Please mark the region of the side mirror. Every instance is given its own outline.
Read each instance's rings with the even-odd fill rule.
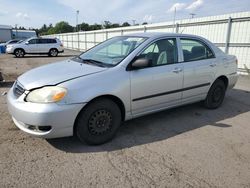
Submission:
[[[29,44],[28,40],[26,43],[25,41],[25,45],[28,45]]]
[[[131,64],[132,69],[137,69],[144,68],[149,66],[149,60],[144,58],[140,58],[136,60],[132,63],[132,66]]]

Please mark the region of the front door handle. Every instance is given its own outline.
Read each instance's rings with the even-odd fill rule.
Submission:
[[[171,72],[178,73],[182,71],[182,69],[180,68],[176,68]]]

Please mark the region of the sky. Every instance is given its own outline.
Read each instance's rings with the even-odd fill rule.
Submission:
[[[39,28],[44,24],[54,24],[60,21],[66,21],[73,26],[76,24],[76,11],[79,10],[78,23],[86,22],[91,24],[96,23],[102,23],[107,20],[113,23],[118,23],[129,22],[131,25],[135,19],[135,22],[140,24],[144,22],[155,23],[173,20],[174,11],[176,10],[176,19],[191,18],[190,12],[196,14],[195,17],[200,17],[216,15],[235,12],[250,11],[250,0],[0,0],[0,25],[11,25],[14,27],[16,23],[18,27],[23,26],[27,28]]]

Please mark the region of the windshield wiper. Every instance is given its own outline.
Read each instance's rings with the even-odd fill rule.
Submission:
[[[83,63],[83,59],[79,56],[76,56],[72,58],[72,60],[82,63]]]
[[[92,59],[84,59],[80,58],[85,62],[86,62],[102,67],[110,67],[114,66],[106,63],[103,63],[103,62]]]
[[[92,59],[84,59],[79,56],[77,56],[73,58],[74,60],[80,62],[81,63],[90,64],[101,67],[111,67],[114,65],[107,64],[100,61],[99,61]]]

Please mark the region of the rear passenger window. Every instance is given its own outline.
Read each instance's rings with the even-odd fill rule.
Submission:
[[[38,44],[42,44],[46,43],[45,39],[36,39],[38,40]]]
[[[200,60],[205,59],[214,58],[214,55],[212,51],[208,46],[201,42],[197,40],[191,39],[181,39],[181,43],[183,52],[184,60],[185,62],[192,61]]]

